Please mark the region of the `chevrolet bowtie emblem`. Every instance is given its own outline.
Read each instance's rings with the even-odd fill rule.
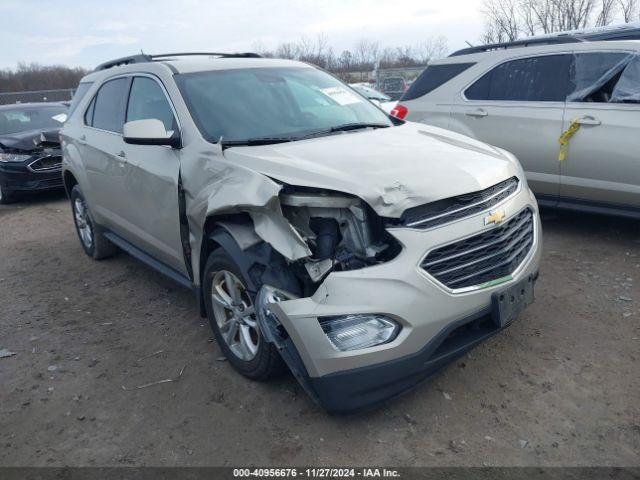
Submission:
[[[497,225],[498,224],[502,222],[506,215],[505,211],[504,210],[501,210],[497,211],[490,211],[490,214],[486,217],[484,219],[484,225],[488,225],[492,223]]]

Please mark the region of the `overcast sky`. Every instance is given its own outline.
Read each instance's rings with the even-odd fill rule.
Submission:
[[[181,51],[249,51],[258,43],[272,49],[282,42],[296,41],[303,35],[313,37],[324,32],[337,54],[364,38],[378,41],[381,47],[414,44],[434,36],[446,36],[450,50],[465,47],[465,40],[476,43],[484,26],[478,9],[482,0],[191,0],[101,0],[0,0],[0,17],[2,24],[0,31],[0,67],[15,67],[18,62],[37,62],[43,64],[61,64],[91,68],[103,61],[139,52],[158,53]]]

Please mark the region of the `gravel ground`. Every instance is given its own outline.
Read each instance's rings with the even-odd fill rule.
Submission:
[[[640,221],[554,212],[544,212],[544,258],[535,302],[514,325],[447,368],[432,381],[370,413],[344,417],[329,416],[310,401],[291,376],[266,384],[250,382],[234,372],[211,337],[209,326],[199,317],[192,295],[123,253],[101,263],[86,258],[75,235],[67,200],[58,194],[0,207],[0,346],[17,354],[0,360],[0,466],[90,465],[375,465],[640,465]],[[170,377],[173,381],[143,388],[135,388]]]

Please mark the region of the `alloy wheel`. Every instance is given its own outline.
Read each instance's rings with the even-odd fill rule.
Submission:
[[[83,199],[79,197],[77,197],[74,202],[74,216],[77,229],[82,242],[86,249],[91,250],[93,243],[93,233],[87,210],[86,205]]]
[[[251,361],[257,355],[260,339],[260,334],[253,304],[244,284],[232,272],[225,270],[220,270],[213,275],[211,292],[214,316],[222,337],[233,354],[243,361]]]

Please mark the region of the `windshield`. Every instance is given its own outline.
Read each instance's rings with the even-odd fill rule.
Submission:
[[[306,67],[290,67],[286,68],[264,68],[211,71],[177,75],[176,80],[191,113],[201,133],[209,142],[216,143],[222,137],[224,142],[238,143],[252,139],[284,139],[293,140],[316,134],[330,134],[331,130],[345,125],[354,126],[392,126],[391,121],[383,112],[336,79],[323,71]]]
[[[380,92],[379,92],[372,88],[360,85],[351,85],[354,89],[366,97],[373,100],[378,100],[384,102],[391,101],[391,98]]]
[[[62,127],[67,118],[68,107],[61,105],[37,107],[18,107],[0,110],[0,135],[5,135],[36,130],[50,130]]]

